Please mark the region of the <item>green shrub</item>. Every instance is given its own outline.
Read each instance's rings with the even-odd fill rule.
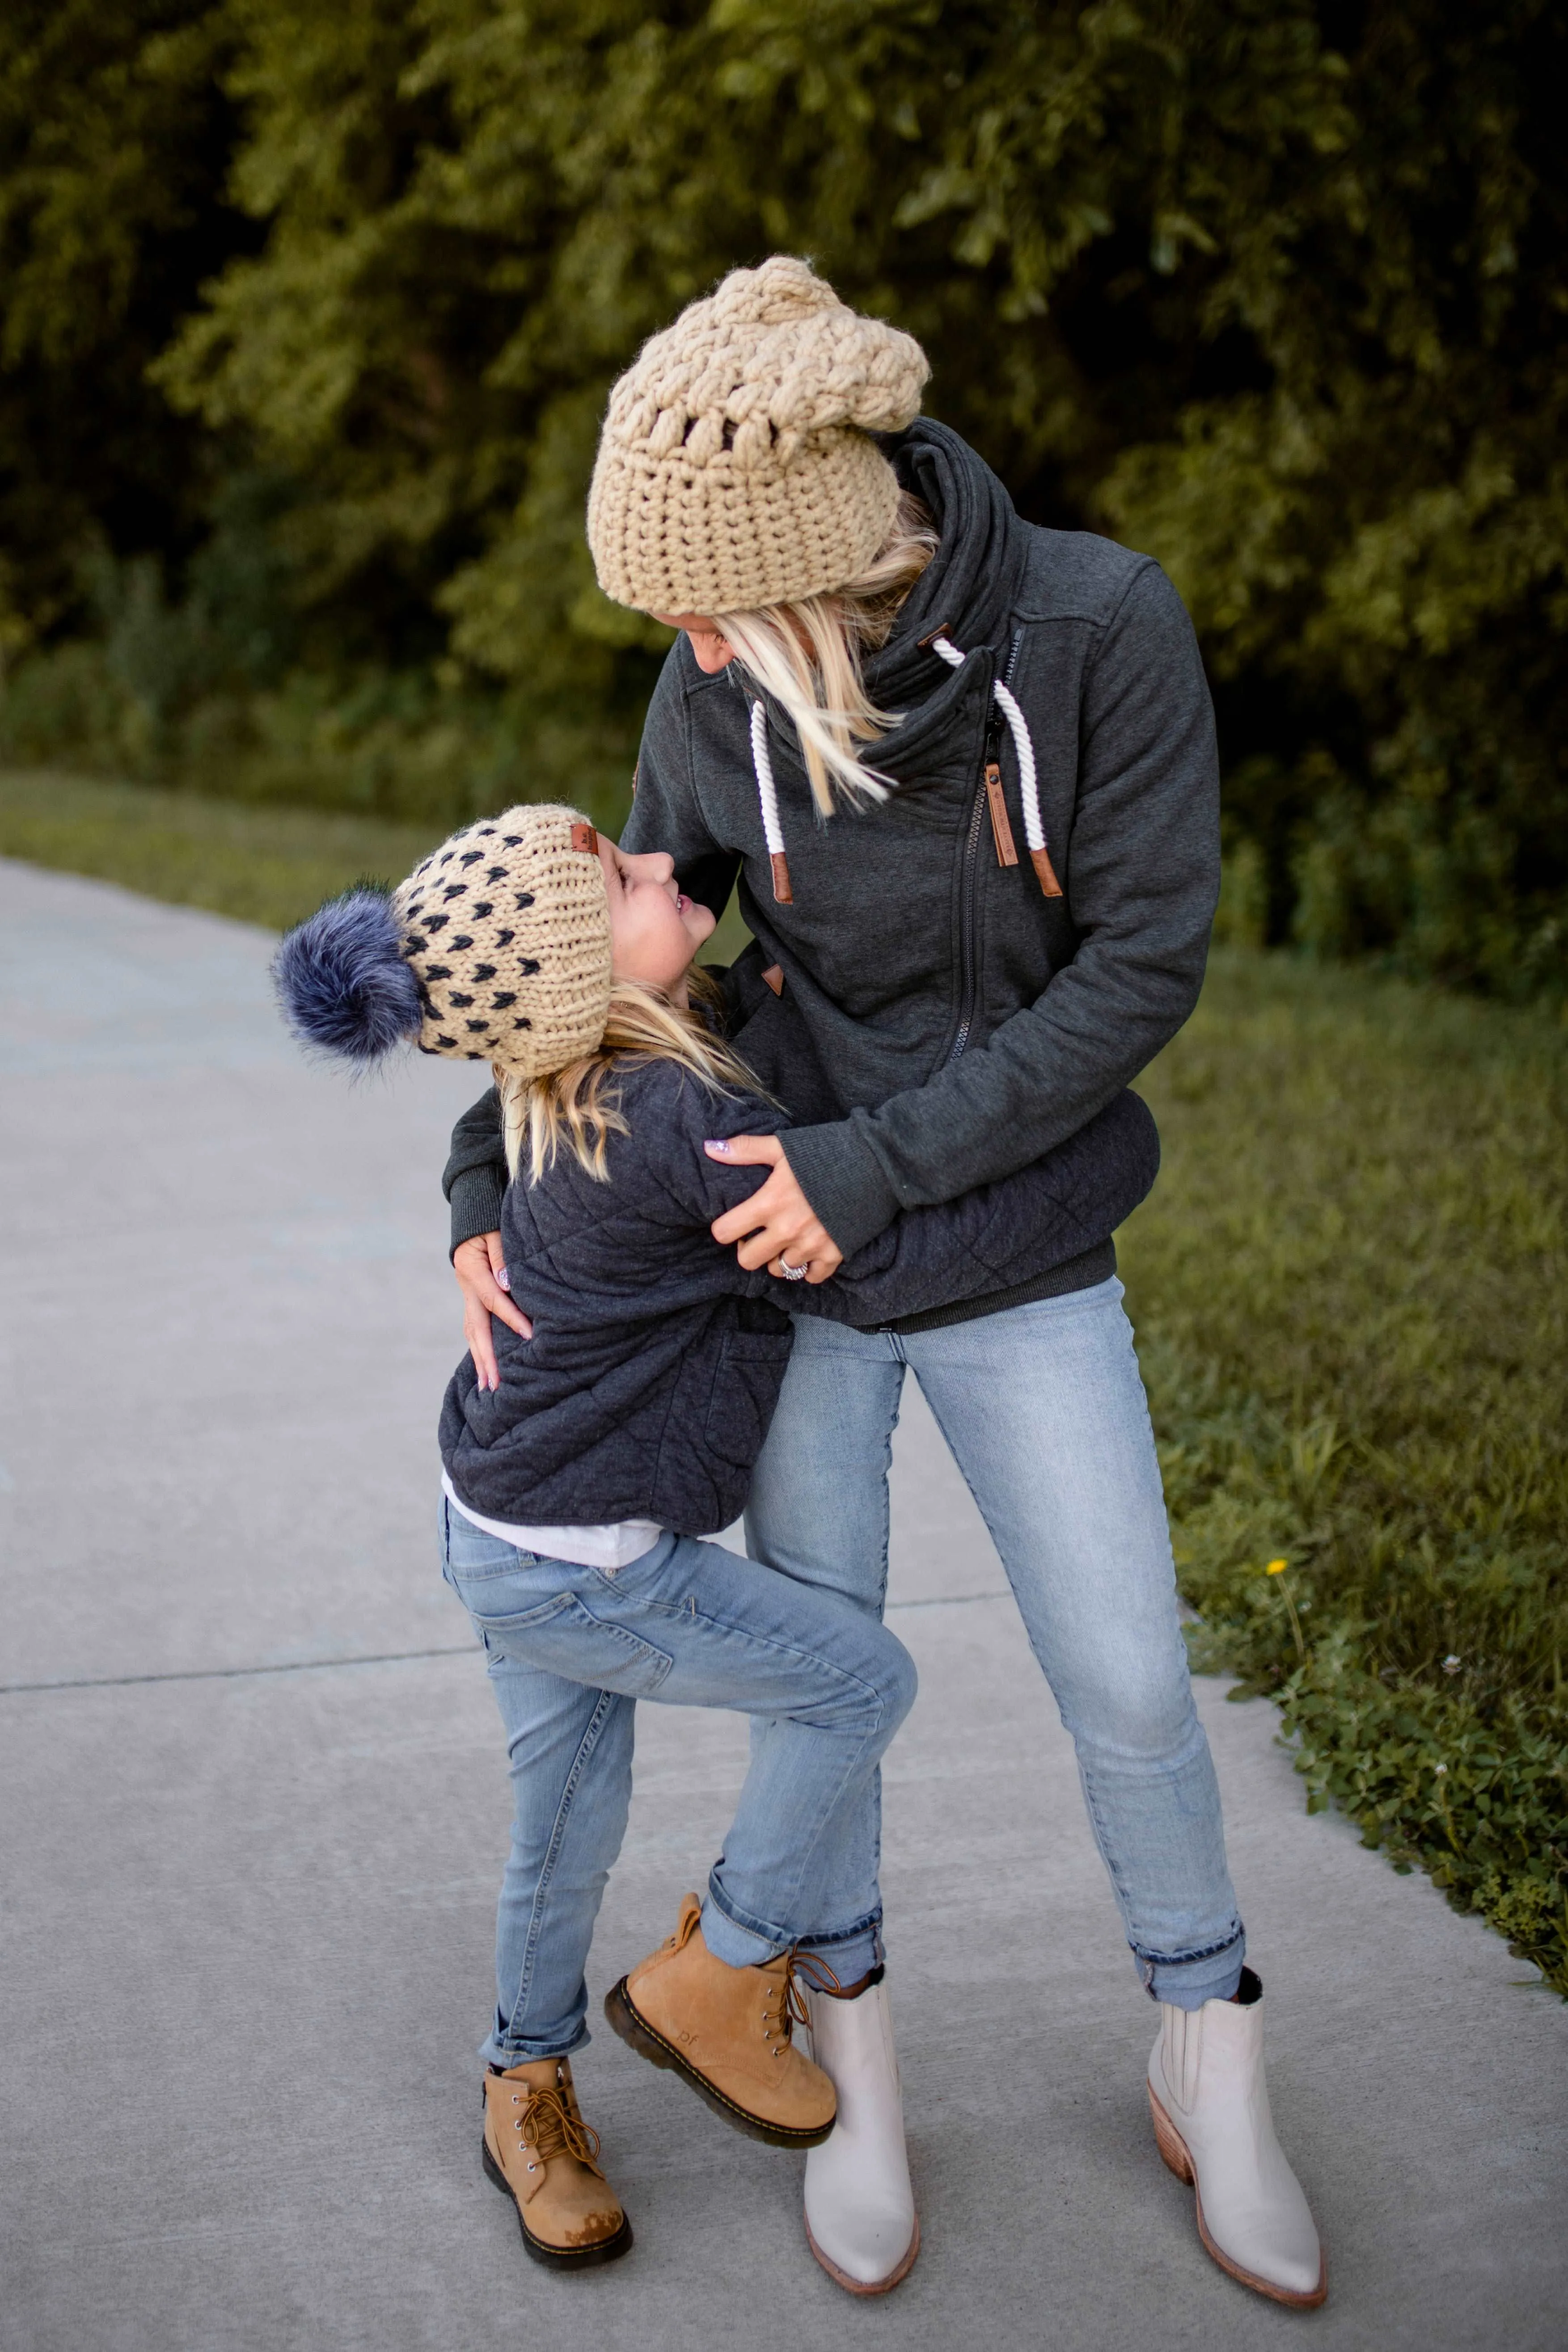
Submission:
[[[617,834],[628,804],[637,736],[608,718],[563,720],[548,712],[524,718],[518,696],[462,688],[424,672],[366,671],[353,678],[295,669],[268,688],[226,681],[184,694],[179,686],[189,676],[176,631],[142,607],[134,614],[136,628],[104,643],[76,642],[28,656],[17,665],[0,703],[0,760],[16,767],[48,766],[259,804],[359,814],[445,829],[515,800],[565,799]]]

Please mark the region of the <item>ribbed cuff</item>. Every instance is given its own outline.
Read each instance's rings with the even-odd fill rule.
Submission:
[[[785,1158],[814,1212],[847,1259],[885,1230],[903,1207],[879,1162],[848,1120],[827,1125],[787,1129],[780,1138]]]
[[[500,1181],[493,1165],[482,1164],[461,1173],[453,1182],[449,1197],[451,1218],[450,1255],[469,1239],[500,1230],[504,1185]]]
[[[1108,1240],[1039,1276],[1004,1290],[978,1296],[933,1310],[894,1318],[887,1325],[854,1328],[889,1328],[902,1335],[913,1335],[947,1328],[1044,1300],[1101,1286],[1118,1273],[1114,1240]]]

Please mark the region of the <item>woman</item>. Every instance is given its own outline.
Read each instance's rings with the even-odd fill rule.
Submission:
[[[911,339],[847,310],[804,262],[779,257],[732,276],[648,343],[612,394],[589,503],[589,537],[605,592],[680,629],[649,709],[626,847],[670,849],[683,889],[717,910],[736,881],[755,941],[733,980],[743,1002],[767,985],[780,1005],[773,1062],[751,1020],[747,1055],[796,1120],[787,1138],[733,1146],[773,1163],[758,1193],[712,1227],[747,1265],[818,1283],[907,1207],[939,1202],[1016,1171],[1082,1127],[1169,1042],[1196,1003],[1217,887],[1217,780],[1211,708],[1190,623],[1158,566],[1106,541],[1024,525],[989,469],[950,430],[916,417],[927,364]],[[803,1318],[745,1518],[754,1557],[878,1612],[887,1578],[887,1447],[910,1365],[985,1517],[1067,1727],[1139,1976],[1161,2011],[1147,2086],[1162,2155],[1195,2189],[1202,2242],[1230,2273],[1276,2301],[1315,2305],[1327,2289],[1311,2214],[1271,2129],[1262,2067],[1262,2007],[1226,1866],[1216,1781],[1190,1691],[1157,1459],[1110,1241],[1028,1284],[868,1330]],[[840,2126],[807,2162],[805,2214],[814,2251],[858,2293],[889,2284],[914,2239],[881,1967],[811,2005],[815,2048],[839,2089]],[[470,1338],[482,1357],[491,1313],[519,1320],[491,1280],[499,1146],[492,1104],[461,1124],[447,1177]],[[843,1837],[874,1860],[880,1824],[873,1789]]]

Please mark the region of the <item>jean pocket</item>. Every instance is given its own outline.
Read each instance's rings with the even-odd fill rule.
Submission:
[[[673,1656],[612,1620],[599,1618],[574,1594],[562,1594],[544,1606],[515,1616],[497,1616],[470,1608],[470,1614],[491,1658],[510,1660],[558,1675],[565,1680],[632,1696],[650,1696],[658,1690],[672,1669]]]

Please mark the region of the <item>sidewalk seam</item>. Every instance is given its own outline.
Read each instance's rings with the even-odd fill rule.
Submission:
[[[471,1654],[477,1645],[467,1643],[397,1653],[368,1654],[222,1668],[173,1670],[122,1676],[89,1677],[0,1684],[0,1696],[98,1688],[114,1688],[308,1672]],[[1010,1598],[1006,1591],[997,1591],[888,1603],[888,1612],[963,1605]]]

